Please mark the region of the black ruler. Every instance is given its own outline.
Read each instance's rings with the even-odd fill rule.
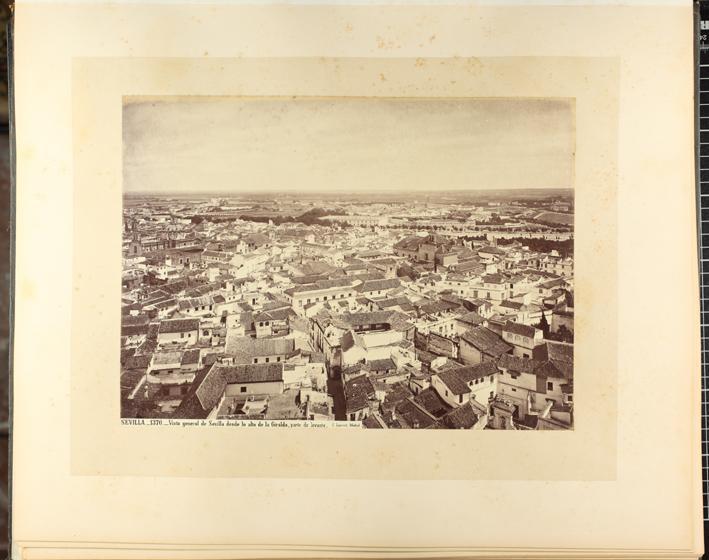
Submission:
[[[709,2],[700,1],[698,5],[698,45],[696,59],[697,71],[696,76],[697,98],[697,159],[700,248],[700,275],[702,362],[702,402],[701,406],[702,426],[703,515],[706,535],[709,527]]]

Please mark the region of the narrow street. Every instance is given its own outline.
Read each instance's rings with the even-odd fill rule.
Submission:
[[[328,393],[333,397],[333,403],[335,420],[346,420],[346,412],[344,395],[342,382],[340,378],[335,379],[329,378],[327,384]]]

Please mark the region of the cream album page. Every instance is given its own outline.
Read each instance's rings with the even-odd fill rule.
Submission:
[[[179,2],[26,2],[15,5],[14,81],[16,145],[12,523],[15,558],[397,555],[590,554],[598,549],[691,556],[702,548],[699,436],[699,317],[694,164],[693,17],[691,2],[430,4]]]

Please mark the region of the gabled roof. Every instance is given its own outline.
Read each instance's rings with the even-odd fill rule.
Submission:
[[[514,334],[531,338],[534,338],[537,331],[535,327],[514,322],[508,321],[502,328],[503,332],[509,332]]]
[[[456,374],[464,383],[469,383],[477,379],[486,377],[499,372],[499,369],[496,363],[492,361],[486,361],[470,366],[466,366],[450,370]]]
[[[245,358],[250,362],[252,358],[260,356],[283,355],[287,355],[293,352],[295,347],[295,343],[293,339],[281,338],[263,338],[259,339],[243,336],[239,336],[237,332],[227,336],[226,346],[225,350],[227,354],[232,354],[236,356],[236,359]]]
[[[432,387],[428,387],[415,396],[414,400],[428,412],[436,417],[440,417],[449,412],[451,408]]]
[[[498,364],[499,367],[516,373],[533,373],[538,365],[538,363],[531,359],[514,356],[510,354],[504,354],[499,357]]]
[[[481,325],[485,320],[484,318],[477,313],[472,311],[457,317],[456,316],[456,320],[461,322],[475,326]]]
[[[452,429],[471,429],[477,424],[479,417],[469,402],[452,410],[441,419],[441,423],[447,428]]]
[[[436,374],[439,378],[448,388],[455,395],[463,395],[471,392],[471,390],[467,383],[458,375],[457,370],[447,370]]]
[[[361,285],[357,286],[356,290],[360,293],[376,291],[393,289],[399,287],[401,284],[397,277],[392,279],[372,280],[363,282]]]
[[[535,369],[535,373],[540,376],[561,378],[573,380],[573,344],[562,343],[560,342],[547,341],[545,345],[539,349],[539,357],[540,365]]]
[[[196,376],[190,390],[172,416],[179,418],[205,418],[214,407],[220,402],[228,384],[247,383],[276,382],[283,380],[283,364],[249,364],[230,366],[215,363],[211,367],[202,369]]]
[[[493,357],[497,357],[512,350],[512,347],[505,342],[494,332],[484,327],[475,327],[462,334],[460,338],[480,351]]]
[[[428,428],[436,423],[436,419],[422,407],[416,403],[411,399],[406,399],[397,404],[395,408],[396,417],[399,423],[407,427],[416,428]]]

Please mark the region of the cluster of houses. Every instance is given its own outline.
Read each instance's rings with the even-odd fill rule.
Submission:
[[[573,359],[574,313],[573,256],[532,250],[521,240],[469,239],[463,236],[379,227],[377,220],[342,228],[340,219],[329,224],[274,223],[263,221],[191,221],[147,205],[125,216],[121,342],[121,401],[123,417],[361,421],[365,428],[526,429],[569,429],[573,427]]]

